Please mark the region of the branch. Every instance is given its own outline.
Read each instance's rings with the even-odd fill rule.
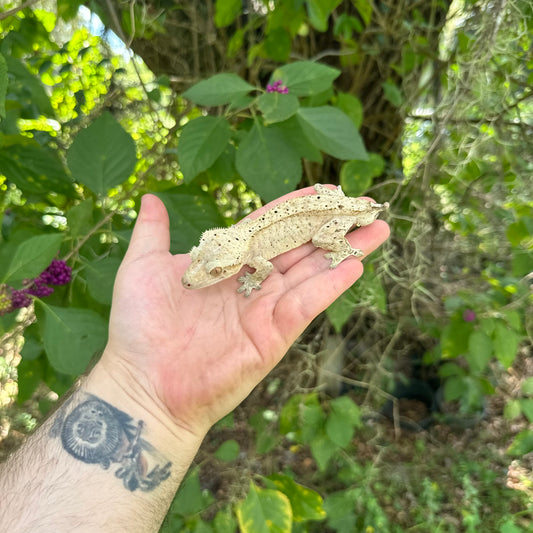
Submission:
[[[39,0],[28,0],[19,6],[11,9],[2,13],[0,13],[0,20],[3,20],[32,5],[34,4]]]

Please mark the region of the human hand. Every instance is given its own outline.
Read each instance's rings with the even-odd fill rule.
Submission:
[[[238,405],[261,379],[278,363],[293,342],[315,316],[323,310],[362,275],[363,265],[357,258],[349,258],[332,270],[324,256],[325,252],[309,243],[273,259],[274,269],[259,291],[246,298],[237,293],[238,283],[235,276],[204,289],[188,290],[183,288],[181,278],[190,262],[187,254],[173,256],[169,251],[170,240],[168,215],[162,202],[154,195],[145,195],[127,253],[116,278],[110,322],[109,342],[102,358],[102,363],[118,385],[143,402],[153,402],[149,408],[157,411],[172,423],[198,436],[203,436],[210,426]],[[380,219],[368,226],[362,227],[348,236],[350,243],[368,254],[385,241],[389,233],[388,225]],[[282,197],[273,203],[278,203],[292,197],[313,192],[310,187]],[[271,207],[272,202],[249,216],[254,218]]]

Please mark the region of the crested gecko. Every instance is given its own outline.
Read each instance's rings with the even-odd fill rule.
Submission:
[[[352,247],[344,236],[352,228],[371,224],[381,212],[389,207],[388,203],[379,204],[365,199],[346,197],[340,186],[333,190],[317,183],[314,187],[316,193],[289,199],[273,207],[255,219],[244,219],[238,224],[225,228],[207,230],[202,234],[199,244],[190,250],[191,263],[181,280],[185,288],[195,289],[209,286],[228,278],[239,272],[245,264],[256,270],[238,278],[241,285],[238,290],[248,297],[254,289],[259,290],[263,281],[268,277],[273,267],[270,259],[310,241],[316,246],[330,251],[324,255],[331,261],[330,268],[334,268],[349,256],[359,257],[365,254],[360,250]]]

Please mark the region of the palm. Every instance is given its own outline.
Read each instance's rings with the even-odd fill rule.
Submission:
[[[143,224],[139,221],[127,255],[117,278],[110,327],[110,345],[120,348],[121,359],[152,388],[171,415],[183,425],[207,428],[239,403],[279,360],[308,322],[362,274],[362,266],[357,260],[346,261],[333,271],[329,270],[322,252],[307,244],[274,260],[275,269],[260,291],[246,298],[236,292],[239,283],[233,278],[201,290],[185,290],[180,280],[190,260],[187,255],[172,256],[168,251],[168,222],[159,201],[150,196],[150,206],[154,219]],[[365,250],[372,250],[388,236],[386,223],[379,223],[359,230],[358,235],[368,234]]]

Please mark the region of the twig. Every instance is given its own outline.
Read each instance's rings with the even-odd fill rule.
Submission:
[[[36,3],[37,3],[38,0],[28,0],[16,8],[13,8],[0,14],[0,20],[3,20],[32,5]]]

